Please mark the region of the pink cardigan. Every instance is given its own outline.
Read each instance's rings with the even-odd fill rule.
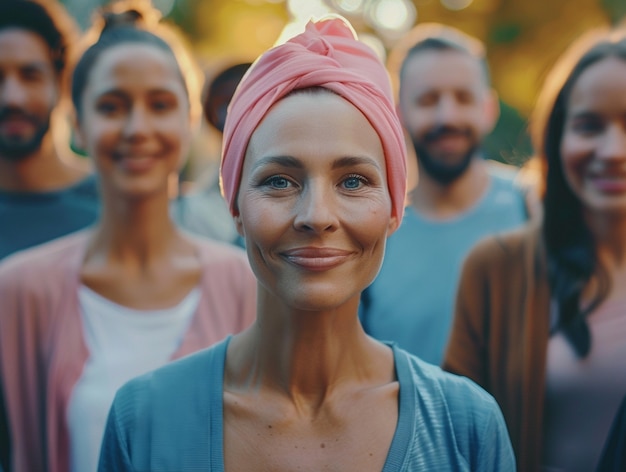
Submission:
[[[89,353],[83,337],[81,316],[78,300],[79,274],[90,232],[82,231],[36,248],[19,253],[4,260],[0,267],[0,380],[3,387],[12,443],[13,472],[65,472],[69,470],[69,436],[66,425],[66,413],[71,392],[81,374]],[[180,346],[172,358],[177,358],[209,346],[231,333],[240,331],[252,323],[256,315],[256,282],[244,253],[240,249],[213,241],[196,239],[196,242],[204,268],[200,284],[202,293],[198,308]]]

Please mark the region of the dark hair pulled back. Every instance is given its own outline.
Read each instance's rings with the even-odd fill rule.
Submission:
[[[139,8],[131,8],[127,9],[116,9],[102,10],[99,15],[99,20],[95,22],[95,27],[100,31],[98,39],[84,52],[76,64],[73,72],[71,86],[71,98],[78,117],[80,117],[82,109],[82,96],[87,84],[90,72],[102,54],[107,50],[122,44],[131,43],[145,44],[154,46],[172,57],[180,75],[185,88],[188,94],[187,83],[181,71],[176,55],[168,42],[150,30],[157,25],[159,17],[149,11],[143,11]]]

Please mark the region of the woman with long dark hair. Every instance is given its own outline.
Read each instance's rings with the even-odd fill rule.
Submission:
[[[466,261],[458,293],[454,326],[444,364],[445,369],[470,377],[495,396],[503,410],[521,471],[553,470],[588,471],[595,467],[612,419],[626,390],[626,195],[626,39],[623,31],[588,34],[566,53],[550,75],[539,100],[533,124],[536,149],[544,171],[543,221],[515,233],[492,237],[477,245]]]

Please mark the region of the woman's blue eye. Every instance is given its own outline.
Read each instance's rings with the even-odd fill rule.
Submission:
[[[360,188],[364,182],[363,178],[359,176],[350,176],[345,179],[343,183],[344,187],[351,190]]]
[[[265,181],[265,185],[267,185],[273,188],[280,189],[288,188],[290,184],[289,180],[284,177],[280,176],[275,176],[271,177]]]

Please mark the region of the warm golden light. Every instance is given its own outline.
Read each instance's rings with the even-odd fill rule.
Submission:
[[[461,10],[468,7],[473,1],[474,0],[441,0],[442,5],[450,10],[455,10],[453,11]]]

